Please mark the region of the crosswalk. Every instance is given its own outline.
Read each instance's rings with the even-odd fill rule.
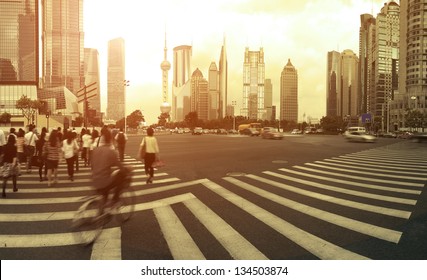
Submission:
[[[135,208],[136,216],[123,227],[107,226],[90,249],[90,259],[122,259],[146,256],[149,243],[155,239],[159,242],[158,255],[174,259],[200,259],[223,258],[253,260],[306,258],[313,259],[369,259],[376,256],[368,251],[355,248],[352,244],[372,240],[383,246],[398,246],[403,234],[402,227],[411,217],[427,181],[427,151],[404,142],[275,170],[261,170],[256,174],[247,174],[240,176],[226,176],[216,183],[206,178],[185,182],[158,169],[154,184],[146,185],[143,164],[127,156],[124,162],[133,166],[135,175],[132,183],[137,198]],[[67,180],[65,164],[60,164],[60,180],[54,187],[47,187],[47,183],[38,181],[38,174],[25,174],[19,178],[19,193],[7,192],[8,198],[0,200],[0,259],[7,259],[9,250],[19,250],[56,247],[73,248],[82,248],[68,226],[82,199],[91,193],[90,178],[91,173],[89,167],[80,167],[73,182]],[[149,223],[157,225],[149,230],[154,233],[152,239],[145,239],[145,235],[132,233],[140,231],[141,223]],[[134,236],[132,242],[124,236]],[[216,256],[214,251],[222,251]]]

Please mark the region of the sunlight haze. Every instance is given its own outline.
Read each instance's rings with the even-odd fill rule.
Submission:
[[[101,97],[102,111],[106,112],[107,78],[107,48],[109,40],[119,37],[125,39],[126,53],[126,79],[130,81],[130,85],[127,89],[127,114],[140,108],[149,124],[155,123],[160,112],[162,75],[160,65],[163,60],[165,30],[167,34],[168,62],[173,63],[173,48],[180,45],[192,45],[192,72],[198,67],[208,80],[208,70],[211,62],[218,64],[222,44],[225,36],[228,65],[228,102],[237,101],[235,114],[239,116],[243,93],[243,63],[245,47],[255,51],[263,47],[265,55],[266,79],[271,79],[273,84],[273,104],[279,108],[280,86],[280,75],[289,58],[298,71],[299,121],[303,121],[303,115],[319,119],[326,114],[326,59],[328,51],[351,49],[358,55],[360,15],[366,13],[376,15],[384,4],[385,0],[289,0],[218,0],[214,1],[182,0],[137,1],[133,0],[85,0],[84,5],[85,48],[98,48],[100,58],[101,80]],[[172,68],[169,72],[169,101],[171,101]]]

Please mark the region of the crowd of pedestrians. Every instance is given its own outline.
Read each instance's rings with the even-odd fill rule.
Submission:
[[[4,131],[0,129],[0,175],[3,179],[3,186],[2,197],[6,197],[6,188],[10,178],[13,185],[13,192],[18,192],[18,177],[23,173],[32,173],[33,167],[37,167],[40,182],[46,181],[48,187],[53,186],[58,183],[58,165],[61,160],[66,161],[68,179],[74,182],[74,175],[79,169],[80,155],[85,167],[90,166],[92,170],[92,178],[95,186],[103,186],[110,181],[111,171],[113,167],[123,168],[122,163],[124,159],[125,148],[128,138],[121,128],[115,135],[106,125],[101,130],[83,128],[79,133],[74,129],[63,129],[59,127],[50,131],[43,127],[39,133],[34,126],[29,126],[27,130],[11,128],[7,136]],[[143,149],[145,154],[141,159],[144,163],[147,176],[147,184],[152,183],[154,175],[153,163],[158,159],[159,147],[152,128],[148,128],[147,136],[142,139],[139,150]]]

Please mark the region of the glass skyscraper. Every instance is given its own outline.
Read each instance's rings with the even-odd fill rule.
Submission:
[[[17,116],[21,115],[21,111],[16,109],[16,101],[25,95],[33,100],[37,98],[37,88],[39,80],[38,63],[38,21],[38,0],[27,0],[25,1],[0,1],[0,100],[0,114],[4,113],[8,113],[13,116]]]
[[[249,48],[245,48],[245,52],[243,68],[243,106],[241,114],[253,120],[262,119],[266,112],[264,104],[264,93],[265,71],[264,55],[263,48],[260,48],[260,51],[249,51]]]
[[[125,75],[125,43],[123,38],[116,38],[108,42],[108,68],[107,72],[108,86],[107,109],[107,116],[110,120],[114,120],[118,121],[125,117],[125,96],[126,92]]]
[[[83,20],[83,0],[42,0],[43,19],[42,28],[43,54],[43,87],[51,87],[66,86],[69,90],[75,94],[78,90],[84,86],[84,43]]]
[[[283,70],[281,74],[280,85],[280,102],[281,120],[285,120],[293,122],[298,123],[298,75],[297,71],[289,59]]]

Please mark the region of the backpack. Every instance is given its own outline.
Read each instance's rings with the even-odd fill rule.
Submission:
[[[126,141],[124,134],[125,133],[119,133],[117,139],[117,141],[118,145],[123,146],[125,145]]]

